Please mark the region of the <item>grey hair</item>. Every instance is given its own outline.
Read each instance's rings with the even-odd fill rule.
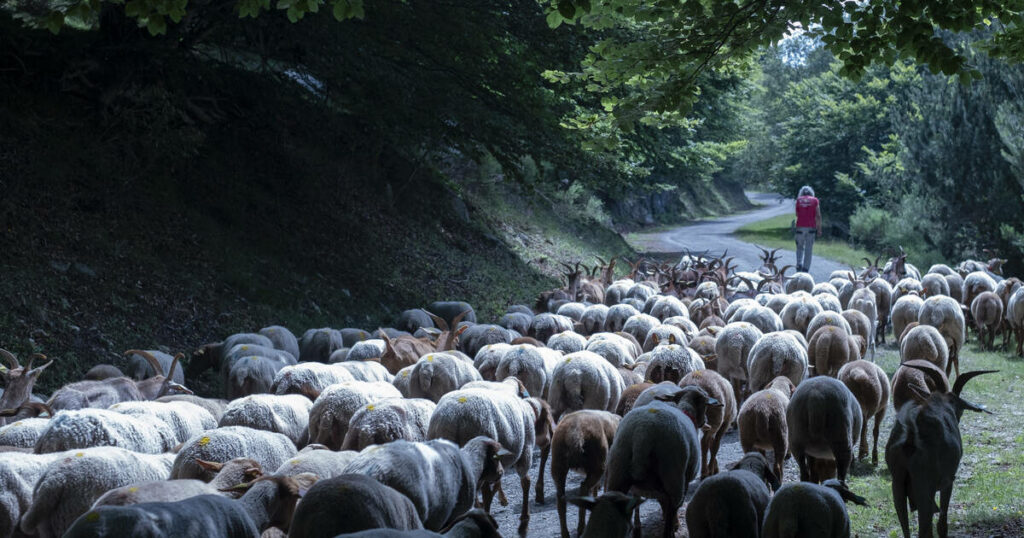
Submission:
[[[799,192],[798,196],[815,196],[813,188],[811,186],[805,185],[799,190]]]

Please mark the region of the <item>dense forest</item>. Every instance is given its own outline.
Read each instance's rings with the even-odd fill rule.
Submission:
[[[80,353],[112,352],[138,337],[186,345],[276,316],[306,326],[342,319],[349,324],[386,324],[400,309],[459,294],[493,314],[550,286],[562,263],[632,253],[616,231],[745,209],[744,187],[791,193],[809,183],[824,200],[827,232],[881,254],[903,246],[917,264],[979,256],[987,248],[1021,268],[1024,233],[1016,219],[1022,204],[1021,78],[1018,13],[1012,5],[984,2],[919,13],[917,4],[889,2],[831,7],[815,3],[586,1],[404,2],[245,0],[239,2],[6,0],[0,6],[0,174],[4,296],[12,298],[0,322],[24,338],[16,347],[38,349],[73,341]]]

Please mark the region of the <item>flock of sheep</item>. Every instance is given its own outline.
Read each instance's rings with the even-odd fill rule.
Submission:
[[[580,537],[624,536],[640,532],[638,505],[647,497],[661,504],[664,536],[674,536],[690,483],[702,479],[684,513],[689,536],[850,536],[845,501],[864,502],[845,483],[854,456],[878,461],[879,425],[891,403],[898,416],[884,450],[898,520],[909,537],[908,508],[918,511],[920,535],[930,536],[935,512],[939,536],[946,536],[950,496],[961,453],[959,421],[964,410],[985,411],[960,396],[966,382],[983,371],[959,372],[959,356],[971,323],[986,347],[1015,336],[1018,355],[1024,344],[1024,290],[1019,279],[1000,277],[1001,260],[932,266],[924,276],[900,254],[883,267],[869,261],[861,272],[835,272],[827,283],[776,267],[775,252],[764,251],[762,268],[738,273],[728,260],[688,254],[675,266],[634,263],[626,278],[614,279],[615,260],[595,267],[566,266],[567,287],[543,292],[533,307],[514,305],[495,324],[479,323],[470,304],[446,301],[403,312],[395,327],[369,332],[357,329],[310,329],[297,339],[286,327],[272,326],[203,346],[186,360],[154,350],[127,351],[126,372],[104,364],[45,398],[32,393],[34,382],[54,362],[35,354],[24,364],[2,349],[4,387],[0,403],[0,536],[80,537],[113,536],[253,537],[416,536],[500,536],[490,510],[494,498],[507,503],[500,478],[513,469],[523,490],[519,534],[529,530],[531,482],[541,503],[549,459],[562,536],[568,537],[567,503],[576,504]],[[892,380],[871,360],[890,328],[899,343],[901,365]],[[211,368],[221,377],[225,399],[196,397],[185,386]],[[736,425],[745,456],[725,470],[716,458],[724,433]],[[800,481],[780,485],[787,454],[799,465]],[[578,497],[565,493],[569,469],[584,474]],[[540,476],[529,474],[538,447]]]

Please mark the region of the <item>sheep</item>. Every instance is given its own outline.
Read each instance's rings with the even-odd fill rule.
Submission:
[[[162,375],[162,372],[170,370],[170,366],[174,360],[173,356],[158,350],[146,350],[149,354],[156,358],[162,368],[162,371],[156,371],[146,358],[139,354],[135,353],[126,353],[128,365],[127,370],[127,376],[137,381],[158,375]],[[173,381],[180,384],[184,384],[185,375],[182,369],[179,368],[174,370]]]
[[[744,322],[734,322],[725,326],[718,335],[715,342],[716,370],[732,384],[736,401],[741,403],[741,384],[747,380],[748,376],[747,364],[751,349],[762,336],[761,331],[751,324]]]
[[[781,480],[783,476],[783,462],[789,450],[788,427],[786,420],[786,410],[791,396],[796,389],[789,377],[779,376],[774,379],[763,389],[753,393],[741,407],[737,419],[741,447],[744,452],[759,451],[762,455],[767,450],[773,450],[774,462],[773,472]]]
[[[606,491],[625,493],[632,491],[657,499],[661,507],[664,522],[663,534],[666,538],[674,535],[678,525],[678,509],[685,498],[689,484],[700,471],[699,448],[697,431],[707,423],[705,413],[707,406],[722,405],[711,398],[699,387],[686,387],[675,393],[643,406],[635,407],[621,420],[609,452],[607,467]],[[599,519],[596,513],[591,520],[592,527]],[[639,528],[639,512],[633,512]]]
[[[345,468],[359,453],[354,451],[336,451],[328,449],[322,445],[312,444],[306,446],[293,457],[281,464],[273,474],[284,476],[291,476],[303,473],[310,473],[316,475],[321,480],[343,474]]]
[[[219,427],[234,426],[242,426],[260,430],[285,434],[298,448],[308,443],[309,435],[309,418],[313,402],[304,396],[292,394],[286,395],[258,394],[238,399],[229,403],[218,425]]]
[[[558,362],[552,373],[551,388],[548,395],[553,417],[557,422],[564,413],[584,409],[592,409],[614,411],[617,407],[625,387],[614,366],[595,353],[587,351],[581,351],[566,356]]]
[[[931,296],[943,295],[948,296],[950,295],[950,290],[948,281],[945,279],[944,275],[936,274],[927,274],[922,277],[921,284],[923,295],[930,297]]]
[[[685,316],[673,316],[662,321],[662,325],[668,325],[676,327],[682,330],[688,341],[692,340],[698,334],[699,330],[695,323]]]
[[[587,343],[587,339],[581,335],[571,331],[566,331],[552,336],[547,343],[547,348],[553,350],[557,351],[563,354],[568,354],[584,350]]]
[[[373,478],[362,474],[346,473],[324,480],[320,480],[306,492],[294,512],[289,533],[290,538],[331,538],[337,535],[375,528],[390,528],[402,530],[421,529],[422,525],[415,506],[409,498],[396,490],[379,482]]]
[[[612,333],[598,333],[591,336],[584,350],[598,354],[615,367],[621,367],[634,364],[635,360],[638,355],[634,354],[632,343],[619,335]]]
[[[716,536],[730,537],[737,536],[756,537],[760,535],[760,527],[770,499],[769,487],[777,491],[782,484],[762,454],[748,453],[725,473],[712,476],[702,481],[687,506],[686,513],[687,530],[689,538],[706,538]]]
[[[614,491],[607,491],[599,497],[595,498],[590,496],[568,498],[569,502],[579,507],[580,512],[583,513],[589,510],[592,514],[590,524],[579,534],[580,538],[593,538],[609,536],[623,537],[637,534],[629,515],[635,512],[639,505],[646,499],[636,496],[628,495]]]
[[[366,382],[355,381],[331,385],[324,389],[310,407],[308,415],[309,441],[325,445],[332,450],[339,450],[343,443],[352,417],[358,410],[369,404],[388,398],[400,398],[404,395],[392,385],[381,382]]]
[[[237,345],[244,344],[258,345],[273,348],[273,341],[266,336],[254,333],[239,333],[229,336],[220,342],[206,344],[202,346],[193,353],[184,371],[185,377],[189,379],[194,379],[200,376],[205,370],[220,367],[224,354]]]
[[[752,348],[747,361],[748,381],[748,388],[764,386],[777,376],[786,376],[797,386],[807,377],[808,369],[808,351],[792,335],[781,332],[764,335]]]
[[[179,442],[171,433],[164,422],[152,416],[135,416],[122,414],[110,409],[87,408],[79,410],[69,410],[58,413],[50,422],[48,427],[40,436],[34,448],[35,453],[42,454],[99,446],[114,446],[141,453],[156,454],[168,451]]]
[[[500,478],[501,468],[499,460],[506,451],[495,440],[482,436],[472,438],[461,448],[451,441],[440,439],[423,442],[396,441],[368,448],[356,456],[346,467],[344,472],[366,475],[394,489],[411,500],[424,528],[436,531],[445,527],[461,514],[473,507],[480,480],[493,481]]]
[[[824,311],[829,311],[837,313],[841,312],[843,308],[837,297],[830,294],[825,293],[814,296],[814,298],[819,304]]]
[[[901,362],[892,378],[891,391],[894,407],[897,412],[908,402],[914,400],[917,393],[927,394],[933,392],[948,392],[950,386],[943,369],[926,360],[915,359]],[[925,369],[931,370],[941,373],[941,376],[927,375],[922,371]]]
[[[947,514],[953,486],[962,451],[962,440],[958,425],[964,410],[987,412],[985,408],[961,398],[960,394],[966,383],[975,376],[996,371],[982,370],[959,374],[950,392],[915,392],[914,401],[900,407],[886,446],[886,463],[892,478],[892,494],[898,519],[905,537],[910,536],[907,506],[918,511],[919,531],[920,536],[932,536],[932,514],[939,511],[937,528],[939,536],[947,536]],[[943,380],[936,370],[926,368],[921,371],[931,377],[938,386]],[[941,507],[937,507],[934,502],[936,491],[940,494]]]
[[[262,470],[257,462],[248,458],[236,458],[223,463],[199,461],[197,463],[218,474],[210,483],[192,479],[146,481],[111,489],[99,497],[92,505],[93,509],[102,506],[121,506],[149,502],[173,502],[200,495],[220,495],[233,496],[222,490],[262,477]]]
[[[282,368],[275,376],[271,389],[274,394],[301,394],[314,401],[326,387],[339,383],[356,381],[354,375],[340,363],[334,364],[324,364],[317,362],[302,362],[302,363]]]
[[[938,274],[943,276],[956,273],[955,271],[946,264],[934,264],[928,268],[927,274]]]
[[[433,328],[434,324],[430,317],[421,309],[417,308],[405,310],[401,312],[395,324],[396,328],[410,333],[414,333],[419,329],[423,327],[428,328]]]
[[[501,538],[498,528],[498,524],[495,519],[481,509],[473,509],[461,515],[441,534],[429,531],[419,530],[404,531],[386,528],[378,528],[352,533],[341,534],[334,538],[401,538],[405,537],[424,538],[442,538],[446,536],[456,538]]]
[[[689,342],[688,347],[696,352],[701,358],[707,369],[717,370],[716,337],[709,335],[701,335],[695,337]]]
[[[182,355],[178,354],[172,363],[170,373],[166,377],[161,366],[155,357],[144,351],[130,350],[125,354],[138,354],[150,361],[158,375],[139,381],[134,381],[126,377],[107,379],[100,381],[81,381],[67,384],[56,391],[46,403],[55,411],[67,409],[79,409],[87,407],[106,408],[116,403],[124,401],[153,400],[173,392],[192,393],[188,389],[173,381],[173,373]]]
[[[508,330],[514,331],[520,334],[526,334],[528,331],[534,317],[532,313],[528,314],[520,312],[510,312],[505,314],[499,319],[498,324]]]
[[[656,385],[650,382],[642,382],[630,385],[623,391],[619,403],[616,408],[615,412],[619,417],[624,416],[633,408],[637,398],[649,388]]]
[[[804,291],[810,293],[813,289],[815,284],[813,276],[805,272],[796,272],[785,284],[785,293],[790,294],[796,291]]]
[[[50,465],[75,454],[75,452],[37,455],[31,453],[9,452],[0,452],[0,536],[23,536],[18,529],[18,524],[22,516],[29,508],[32,503],[34,486]]]
[[[716,372],[711,370],[697,370],[689,373],[679,381],[679,387],[696,386],[702,388],[711,398],[720,402],[723,406],[712,406],[707,409],[707,423],[701,439],[701,479],[718,473],[719,469],[717,456],[722,439],[726,431],[737,417],[737,404],[728,381]]]
[[[783,331],[784,327],[782,320],[774,311],[769,308],[754,304],[746,308],[737,311],[736,316],[729,322],[738,321],[749,322],[759,329],[763,333]]]
[[[1022,286],[1009,297],[1005,311],[1005,318],[1010,328],[1014,334],[1016,342],[1016,352],[1018,356],[1024,356],[1024,286]]]
[[[646,314],[637,314],[626,320],[621,331],[631,335],[639,342],[645,342],[648,333],[654,328],[662,324],[657,318]]]
[[[869,334],[867,342],[873,358],[875,356],[876,348],[876,333],[879,323],[879,313],[876,296],[870,288],[857,288],[852,295],[849,304],[849,309],[859,311],[865,315],[868,319],[869,325]]]
[[[45,430],[49,427],[50,417],[41,418],[35,417],[30,418],[21,418],[4,426],[0,427],[0,446],[7,447],[14,447],[32,449]]]
[[[430,419],[436,407],[435,403],[429,400],[418,398],[388,398],[363,406],[352,415],[343,441],[341,445],[341,450],[361,450],[372,444],[383,444],[398,440],[413,441],[426,441]]]
[[[546,342],[551,336],[560,332],[569,331],[573,330],[574,324],[572,319],[561,315],[545,313],[534,316],[528,335],[542,342]]]
[[[599,480],[604,475],[608,450],[614,438],[621,417],[606,411],[587,409],[566,414],[559,422],[552,436],[551,451],[551,473],[556,489],[556,502],[562,538],[568,537],[565,489],[568,471],[574,469],[584,472],[586,476],[580,486],[580,495],[596,494]],[[582,533],[585,523],[585,509],[579,509],[578,532]]]
[[[205,398],[189,394],[174,394],[160,397],[152,401],[159,402],[175,402],[177,401],[190,403],[198,406],[208,411],[215,421],[219,421],[228,402],[222,399]]]
[[[815,375],[823,375],[831,377],[837,377],[839,371],[845,364],[860,359],[860,342],[864,342],[862,337],[850,335],[835,326],[821,327],[810,339],[808,350],[808,360],[814,371]]]
[[[603,330],[606,318],[609,311],[609,306],[602,304],[595,304],[587,307],[582,316],[580,321],[582,326],[582,334],[586,336],[594,334]]]
[[[793,296],[779,294],[777,295],[772,295],[762,294],[757,297],[759,303],[764,300],[763,305],[771,309],[781,316],[782,312],[789,303],[793,301]]]
[[[760,306],[754,299],[746,298],[740,298],[732,301],[722,313],[722,318],[728,322],[734,321],[734,316],[741,310],[753,306]]]
[[[415,398],[425,398],[436,402],[445,394],[457,389],[467,382],[483,379],[471,363],[447,353],[431,353],[423,357],[416,363],[410,375],[409,395]],[[498,375],[501,369],[499,362]]]
[[[664,322],[667,318],[678,316],[684,316],[687,310],[682,301],[675,297],[669,296],[657,296],[656,301],[650,311],[650,315]]]
[[[487,345],[502,344],[506,344],[512,341],[515,337],[511,332],[498,325],[482,324],[478,324],[467,328],[458,336],[456,348],[470,357],[475,357],[479,350]]]
[[[641,312],[632,306],[624,304],[611,304],[606,316],[603,328],[604,332],[617,332],[622,331],[625,322],[631,317]]]
[[[793,536],[811,536],[823,538],[848,538],[850,534],[850,524],[844,501],[848,501],[860,505],[867,505],[866,499],[851,492],[843,482],[831,478],[820,485],[802,482],[786,484],[777,491],[768,506],[761,534],[763,538],[783,538]]]
[[[556,314],[564,316],[578,322],[582,319],[583,312],[585,311],[586,307],[583,303],[577,302],[569,302],[560,305],[555,312]]]
[[[360,361],[375,360],[379,361],[386,350],[386,346],[384,340],[374,338],[361,341],[356,343],[345,353],[344,357],[336,357],[337,351],[333,352],[329,358],[327,363],[332,363],[348,361]]]
[[[372,337],[370,333],[364,330],[356,328],[342,328],[337,331],[341,338],[341,347],[347,348],[351,348],[358,342],[363,341]],[[329,357],[332,351],[325,354]],[[334,329],[328,329],[329,331]]]
[[[483,347],[475,354],[473,361],[473,365],[481,375],[482,379],[487,380],[495,380],[495,373],[498,364],[502,356],[512,348],[511,344],[499,343],[497,344],[490,344]]]
[[[826,462],[834,460],[839,480],[844,483],[852,461],[854,443],[862,427],[863,419],[860,406],[855,397],[843,383],[831,377],[820,376],[808,379],[798,385],[790,400],[786,413],[788,429],[789,449],[799,466],[801,481],[820,482],[828,477],[818,476],[817,460]]]
[[[533,447],[539,440],[547,447],[553,425],[550,416],[550,409],[541,401],[534,398],[523,398],[500,391],[476,388],[450,392],[440,399],[430,421],[427,434],[430,439],[447,439],[461,446],[478,435],[484,435],[498,442],[510,452],[500,460],[504,467],[514,467],[520,478],[523,497],[519,529],[519,535],[525,535],[529,520],[529,494],[530,479],[528,474],[532,461]],[[486,483],[483,487],[483,508],[489,513],[492,499],[495,492],[492,485]]]
[[[983,292],[987,291],[994,292],[997,286],[996,282],[988,273],[981,271],[976,271],[970,273],[965,276],[962,288],[962,303],[969,307],[977,296]]]
[[[905,329],[908,324],[918,320],[920,309],[924,301],[918,296],[914,294],[909,294],[901,297],[893,304],[891,315],[891,320],[894,336],[898,339]]]
[[[791,300],[782,310],[780,314],[785,329],[791,329],[806,333],[807,326],[813,318],[823,310],[820,304],[809,296]]]
[[[205,536],[221,538],[238,538],[259,536],[261,532],[273,526],[288,529],[291,516],[302,492],[318,479],[312,475],[300,475],[292,477],[266,476],[232,488],[246,493],[236,500],[219,495],[200,495],[173,502],[150,502],[124,506],[100,506],[77,519],[65,535],[69,538],[118,537],[129,533],[134,536],[151,538]]]
[[[458,325],[460,319],[476,324],[477,320],[475,311],[469,303],[462,301],[438,301],[430,304],[425,310],[444,320],[450,327],[454,327]],[[437,319],[433,320],[437,325]]]
[[[839,293],[837,288],[829,282],[823,282],[815,284],[815,285],[810,292],[812,296],[816,296],[822,294],[828,294],[833,296],[837,298]]]
[[[910,329],[900,342],[900,355],[901,361],[914,360],[926,360],[934,364],[941,369],[945,370],[948,364],[949,350],[945,340],[936,328],[928,325],[919,325]]]
[[[444,343],[440,345],[433,340],[426,338],[403,336],[393,339],[385,335],[381,335],[385,345],[385,350],[380,359],[381,364],[386,368],[389,373],[396,374],[401,369],[415,364],[420,357],[432,352],[439,351],[438,347],[445,347]]]
[[[645,378],[653,382],[670,381],[674,383],[678,381],[689,372],[705,368],[705,364],[696,352],[688,347],[676,345],[659,346],[638,358],[638,363],[647,363]]]
[[[219,364],[219,370],[225,383],[234,365],[245,358],[255,356],[265,357],[271,359],[284,365],[293,365],[297,363],[296,357],[285,351],[270,347],[244,343],[235,345],[224,352]]]
[[[927,298],[921,306],[918,320],[921,325],[930,325],[938,329],[949,347],[949,361],[946,367],[947,377],[953,367],[959,376],[959,353],[966,338],[964,314],[959,303],[949,297],[941,296]]]
[[[867,430],[870,417],[874,416],[874,442],[872,452],[872,465],[878,465],[878,439],[880,425],[885,416],[890,396],[889,380],[885,372],[876,364],[863,360],[858,360],[846,364],[839,370],[838,379],[845,384],[860,405],[863,419],[862,428],[860,434],[860,446],[858,458],[865,458],[868,454]]]
[[[393,387],[399,391],[403,397],[410,397],[410,383],[411,379],[410,376],[412,371],[415,367],[415,364],[401,369],[396,374],[392,383]]]
[[[274,358],[253,355],[241,359],[233,363],[228,372],[225,384],[225,394],[227,399],[231,400],[253,394],[269,393],[276,375],[287,363]]]
[[[140,417],[154,417],[163,422],[171,433],[175,443],[180,443],[203,431],[216,427],[217,419],[205,408],[189,401],[172,401],[166,402],[146,401],[119,402],[108,409],[118,413]]]
[[[0,358],[9,364],[7,369],[0,365],[0,373],[7,384],[5,389],[0,395],[0,411],[17,408],[30,400],[33,388],[41,373],[52,364],[52,360],[40,366],[33,368],[35,361],[40,358],[47,359],[43,354],[33,354],[26,365],[22,367],[15,356],[8,351],[0,349]],[[0,416],[0,427],[18,419],[5,416]]]
[[[110,364],[98,364],[89,369],[83,377],[83,380],[92,380],[96,381],[118,377],[124,377],[125,375],[120,369]]]
[[[168,454],[143,454],[116,447],[91,447],[72,453],[66,453],[65,457],[47,467],[36,483],[33,493],[33,502],[21,519],[20,530],[26,534],[49,538],[61,537],[76,518],[85,513],[99,496],[112,489],[138,482],[167,479],[174,455]]]
[[[876,343],[885,343],[885,333],[887,330],[890,315],[894,301],[892,286],[883,278],[876,278],[867,283],[866,287],[875,294],[875,299],[877,318],[877,325],[875,333]]]
[[[278,325],[272,325],[260,329],[257,333],[266,337],[271,341],[274,348],[287,352],[297,359],[300,355],[298,340],[292,332],[285,327]]]
[[[196,460],[223,462],[239,457],[248,457],[258,462],[263,469],[276,469],[285,461],[297,453],[294,443],[283,434],[254,429],[242,426],[227,426],[206,431],[191,438],[184,443],[174,458],[169,478],[178,479],[198,479],[209,482],[214,477],[213,473],[197,464]]]
[[[958,274],[954,274],[945,276],[949,289],[949,296],[956,300],[959,304],[963,302],[963,278]]]
[[[308,329],[299,339],[299,346],[300,354],[298,358],[300,362],[312,362],[327,363],[331,354],[338,349],[346,347],[342,333],[335,329],[325,327],[317,329]]]
[[[643,352],[649,352],[659,345],[675,344],[686,345],[688,341],[682,330],[674,326],[668,325],[662,325],[652,328],[648,333],[643,344]]]
[[[833,326],[841,329],[847,334],[861,334],[854,331],[846,315],[829,311],[825,311],[815,316],[810,322],[807,327],[805,335],[808,340],[821,328],[827,326]]]
[[[995,333],[998,329],[1003,315],[1003,308],[1002,301],[996,293],[986,291],[977,295],[970,306],[971,313],[977,329],[982,349],[994,349],[994,343]]]
[[[920,283],[920,281],[910,278],[904,278],[898,282],[893,287],[893,295],[892,299],[894,303],[900,298],[910,293],[914,293],[919,296],[923,296],[923,288]]]

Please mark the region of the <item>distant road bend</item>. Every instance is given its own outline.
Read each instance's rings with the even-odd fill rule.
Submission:
[[[663,254],[708,251],[711,256],[719,256],[724,253],[735,258],[733,262],[741,270],[752,271],[761,265],[760,251],[754,244],[743,241],[732,235],[742,226],[781,215],[794,213],[794,201],[777,194],[747,192],[748,199],[762,207],[753,211],[712,220],[699,222],[665,231],[633,234],[632,245],[642,252]],[[830,272],[846,268],[838,263],[815,255],[811,265],[811,273],[817,282],[827,281]],[[795,242],[792,248],[781,251],[779,266],[796,265]]]

